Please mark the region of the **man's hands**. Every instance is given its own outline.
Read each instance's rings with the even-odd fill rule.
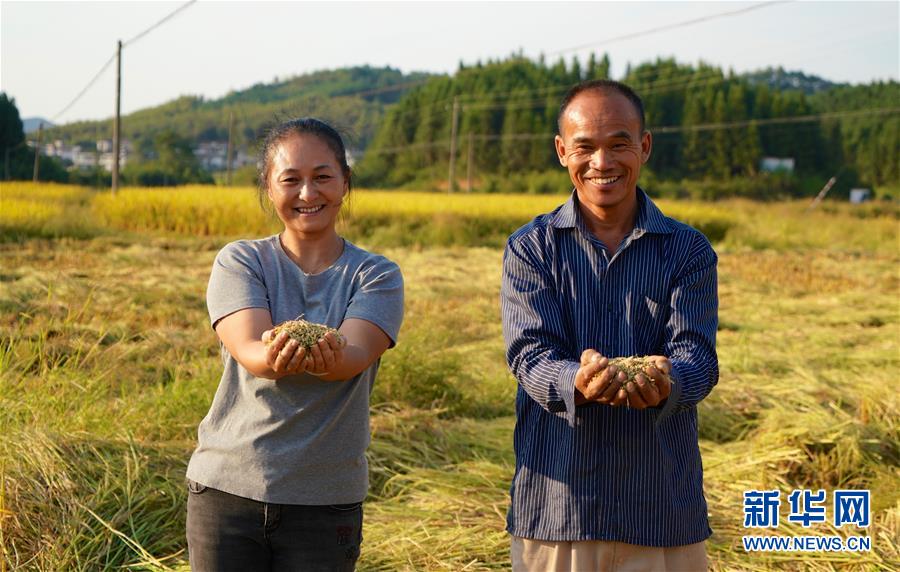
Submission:
[[[269,342],[272,335],[272,330],[266,330],[262,335],[261,340],[266,345],[266,364],[273,372],[279,376],[299,374],[305,372],[318,376],[326,375],[341,363],[343,359],[343,352],[346,342],[343,337],[328,333],[307,351],[295,339],[290,339],[286,332],[281,333]]]
[[[654,365],[646,367],[644,372],[636,375],[634,381],[628,381],[627,376],[614,365],[609,365],[609,360],[594,350],[588,349],[583,352],[580,360],[581,366],[575,375],[575,403],[578,405],[592,401],[613,406],[627,405],[636,409],[642,409],[659,405],[668,397],[671,391],[671,362],[665,356],[647,356]]]
[[[625,373],[621,372],[614,366],[609,366],[609,360],[594,350],[588,349],[583,352],[580,360],[581,366],[575,375],[576,401],[576,405],[593,401],[621,406],[622,402],[616,402],[618,389],[626,379]]]

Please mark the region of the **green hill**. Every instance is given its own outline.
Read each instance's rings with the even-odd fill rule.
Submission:
[[[432,75],[425,73],[405,74],[391,67],[377,68],[361,66],[357,67],[319,71],[268,84],[258,83],[246,89],[231,92],[221,98],[208,100],[197,96],[184,96],[156,107],[140,110],[122,117],[123,138],[136,142],[153,139],[158,133],[170,131],[195,142],[227,141],[229,116],[233,114],[236,146],[251,148],[265,127],[285,117],[303,115],[314,115],[328,119],[349,134],[351,149],[365,148],[382,120],[386,107],[394,103],[408,90]],[[45,139],[61,139],[71,144],[111,138],[113,121],[109,119],[101,121],[83,121],[55,127],[46,131]]]

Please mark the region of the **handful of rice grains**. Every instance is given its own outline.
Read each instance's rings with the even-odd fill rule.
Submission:
[[[329,332],[341,339],[341,334],[335,329],[322,324],[313,323],[299,318],[297,319],[284,322],[273,328],[273,332],[270,338],[269,343],[277,337],[282,332],[287,332],[289,338],[296,340],[300,346],[308,350]]]
[[[629,382],[633,382],[637,374],[642,373],[649,380],[651,384],[656,385],[655,380],[649,377],[644,370],[650,366],[655,366],[655,362],[648,358],[643,356],[631,356],[627,357],[609,358],[609,365],[615,365],[620,371],[624,372],[627,378],[626,382],[622,384],[622,387]],[[602,371],[594,377],[601,375]]]

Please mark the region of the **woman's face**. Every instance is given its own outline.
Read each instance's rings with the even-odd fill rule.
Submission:
[[[332,232],[345,195],[349,189],[347,180],[331,148],[317,136],[310,134],[290,135],[277,144],[272,155],[268,177],[268,196],[287,231],[292,231],[302,235],[314,235],[326,232]]]

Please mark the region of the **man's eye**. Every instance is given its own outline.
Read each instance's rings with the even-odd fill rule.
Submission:
[[[329,175],[320,175],[316,177],[318,181],[319,180],[327,180],[331,178],[331,176]]]

